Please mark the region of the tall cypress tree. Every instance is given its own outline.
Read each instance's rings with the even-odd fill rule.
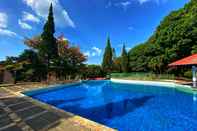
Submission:
[[[42,41],[39,49],[39,53],[43,59],[47,62],[47,63],[48,68],[51,60],[52,59],[56,56],[57,56],[57,45],[56,40],[54,36],[55,31],[55,27],[53,13],[53,7],[51,3],[49,10],[48,20],[46,22],[43,29],[43,33],[41,35]]]
[[[107,39],[107,44],[105,50],[103,58],[102,67],[105,72],[110,73],[112,69],[112,50],[111,45],[110,38]]]
[[[115,48],[112,48],[112,60],[114,61],[116,58],[116,53]]]
[[[125,45],[123,45],[121,59],[121,67],[123,72],[126,73],[128,72],[128,62],[129,64],[128,60],[128,56],[127,52],[125,48]]]

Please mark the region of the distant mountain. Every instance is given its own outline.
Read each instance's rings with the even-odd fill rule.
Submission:
[[[168,16],[167,15],[157,28],[153,35],[150,37],[148,41],[135,47],[129,51],[130,65],[131,72],[132,71],[153,71],[157,73],[162,73],[168,71],[167,69],[167,65],[173,61],[184,57],[192,54],[193,53],[197,53],[197,0],[192,0],[182,8],[176,11],[172,11]]]

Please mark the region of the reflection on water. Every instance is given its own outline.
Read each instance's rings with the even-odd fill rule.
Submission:
[[[192,107],[193,111],[193,115],[196,116],[197,116],[197,94],[195,93],[193,93],[193,109]]]
[[[128,84],[124,84],[112,83],[108,81],[102,81],[94,82],[89,82],[83,83],[74,87],[60,89],[45,93],[39,93],[37,96],[36,93],[33,97],[53,105],[66,111],[76,114],[94,121],[122,131],[130,131],[130,129],[137,130],[149,130],[153,131],[164,130],[168,131],[169,130],[175,131],[184,130],[197,130],[197,93],[189,94],[179,91],[175,89],[157,86]]]
[[[102,89],[107,86],[110,82],[108,81],[100,83],[96,84],[98,85],[93,85],[84,83],[81,85],[87,89],[86,94],[86,96],[96,96],[102,94]]]
[[[193,93],[193,101],[196,102],[197,98],[197,97],[196,93]]]
[[[112,117],[113,107],[113,103],[112,102],[107,104],[106,105],[107,118],[111,118]]]

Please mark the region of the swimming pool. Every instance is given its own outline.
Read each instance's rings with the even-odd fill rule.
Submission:
[[[84,82],[70,85],[58,85],[56,88],[37,90],[34,91],[23,93],[34,98],[40,101],[47,103],[64,110],[70,112],[99,123],[122,131],[141,131],[145,130],[152,131],[164,130],[169,131],[190,131],[197,130],[197,101],[193,101],[193,95],[188,93],[181,92],[176,90],[176,88],[170,88],[159,86],[147,85],[119,83],[115,83],[110,81],[88,81]]]

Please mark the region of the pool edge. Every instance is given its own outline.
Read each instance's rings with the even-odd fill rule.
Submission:
[[[173,88],[179,91],[191,94],[197,94],[197,89],[190,87],[192,86],[178,84],[174,82],[169,82],[153,81],[149,81],[137,80],[133,80],[117,79],[111,78],[111,81],[117,83],[133,84],[149,85],[158,86],[166,87],[171,88]]]
[[[116,131],[116,129],[114,129],[105,125],[103,125],[101,124],[88,119],[72,113],[67,111],[65,111],[56,107],[40,101],[32,98],[33,97],[28,96],[22,93],[28,91],[36,90],[37,89],[32,89],[24,91],[18,92],[14,92],[11,90],[4,88],[6,87],[0,87],[7,91],[13,94],[18,97],[23,97],[29,101],[30,101],[43,107],[47,109],[49,109],[59,114],[64,115],[72,115],[72,118],[69,118],[69,121],[80,125],[80,126],[85,127],[91,130],[92,131]],[[51,87],[45,87],[48,88],[54,88],[50,86]],[[40,89],[44,89],[42,88],[37,88],[38,90]]]

